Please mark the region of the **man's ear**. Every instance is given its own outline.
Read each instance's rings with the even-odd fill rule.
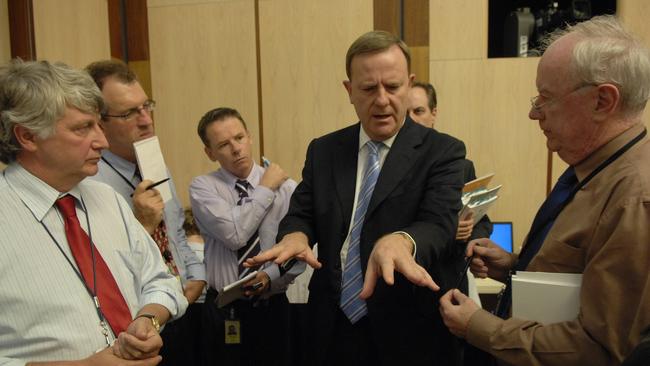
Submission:
[[[15,125],[13,128],[13,132],[15,136],[17,141],[23,150],[32,152],[37,150],[37,146],[36,142],[37,136],[29,129],[23,126],[19,125]]]
[[[347,92],[348,92],[350,103],[352,103],[351,90],[351,84],[350,80],[345,80],[342,82]]]
[[[413,73],[409,75],[409,88],[413,87],[413,85],[415,81],[415,73],[414,75]]]
[[[213,153],[213,150],[209,147],[205,146],[204,149],[204,151],[206,155],[210,160],[214,162],[217,160]]]
[[[612,114],[618,111],[620,103],[620,92],[616,86],[612,84],[601,84],[597,86],[598,91],[597,102],[594,112],[594,118],[599,121],[605,120],[611,117]]]

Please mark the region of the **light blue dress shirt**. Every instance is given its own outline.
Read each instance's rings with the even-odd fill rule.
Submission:
[[[186,233],[183,228],[184,212],[177,196],[175,186],[169,173],[172,199],[165,203],[163,218],[167,227],[168,238],[170,243],[170,248],[179,272],[183,284],[189,280],[206,280],[206,273],[204,265],[187,243]],[[117,191],[129,204],[133,208],[131,193],[135,190],[121,177],[128,179],[134,187],[142,181],[135,174],[136,165],[104,149],[101,157],[107,161],[100,160],[98,173],[94,176],[88,178],[107,184]]]
[[[259,234],[261,251],[271,248],[275,243],[279,223],[288,210],[290,198],[297,184],[291,178],[284,182],[276,192],[258,184],[266,170],[255,163],[247,180],[251,184],[248,189],[249,197],[245,198],[241,206],[237,205],[239,195],[235,188],[236,177],[223,168],[206,175],[195,177],[190,186],[190,199],[195,220],[205,241],[205,260],[207,271],[208,286],[218,290],[238,279],[238,249],[242,248],[257,230]],[[299,262],[281,278],[277,265],[273,264],[267,266],[263,269],[271,280],[271,294],[285,291],[287,287],[295,277],[305,270],[305,262]]]
[[[63,219],[54,204],[62,194],[17,164],[12,162],[0,176],[0,254],[0,277],[2,281],[0,288],[0,365],[23,365],[28,361],[72,360],[86,358],[106,345],[94,303],[70,263],[76,266],[66,238]],[[154,242],[133,215],[127,203],[111,188],[101,183],[84,180],[68,193],[76,198],[77,215],[83,229],[87,232],[112,273],[133,317],[144,305],[155,303],[166,307],[174,318],[181,316],[188,305],[178,281],[168,273]],[[56,242],[48,234],[45,227],[51,232]]]

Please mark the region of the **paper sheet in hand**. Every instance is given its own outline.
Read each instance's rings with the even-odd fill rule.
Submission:
[[[466,220],[471,212],[473,215],[473,220],[474,224],[481,220],[488,210],[496,201],[498,197],[497,194],[502,186],[500,185],[488,190],[483,190],[472,194],[468,196],[464,205],[459,214],[460,220]]]
[[[494,176],[494,173],[491,173],[484,176],[475,179],[469,182],[465,183],[462,192],[463,194],[480,191],[482,190],[486,190],[488,185]]]
[[[154,183],[168,178],[168,172],[161,150],[158,138],[155,136],[134,143],[134,146],[139,169],[143,179],[149,179]],[[154,187],[161,195],[164,202],[168,202],[172,197],[169,181]]]
[[[220,290],[216,300],[217,304],[219,308],[223,307],[236,300],[243,297],[244,295],[243,287],[245,283],[249,281],[255,277],[258,271],[253,271],[241,279],[226,286]]]
[[[535,272],[518,271],[516,275],[512,275],[512,309],[513,317],[532,320],[545,324],[549,324],[567,321],[575,320],[579,312],[580,304],[580,293],[582,274]]]

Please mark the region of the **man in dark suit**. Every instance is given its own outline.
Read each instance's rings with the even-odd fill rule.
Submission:
[[[462,182],[462,160],[466,151],[460,141],[417,124],[407,117],[407,98],[414,76],[410,71],[410,55],[406,45],[390,33],[375,31],[364,34],[351,45],[346,57],[347,80],[343,82],[361,122],[313,140],[308,149],[302,180],[292,197],[289,212],[280,225],[277,246],[247,261],[249,267],[270,260],[280,264],[292,257],[305,261],[316,269],[310,283],[309,305],[313,323],[307,364],[332,365],[449,365],[455,363],[454,339],[445,328],[436,312],[438,283],[445,288],[454,285],[440,281],[445,270],[452,270],[455,261],[462,259],[452,256]],[[315,258],[311,247],[318,242],[319,260]]]

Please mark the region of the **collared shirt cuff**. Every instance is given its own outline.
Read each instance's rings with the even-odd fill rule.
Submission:
[[[184,314],[186,309],[188,305],[187,299],[183,296],[181,290],[179,298],[175,299],[173,295],[169,293],[162,291],[156,291],[153,293],[145,295],[143,299],[141,309],[144,305],[151,304],[158,304],[168,309],[173,320],[180,318]]]
[[[408,233],[404,231],[395,231],[397,232],[393,232],[393,234],[397,234],[401,235],[411,242],[413,246],[413,251],[412,255],[414,259],[415,258],[417,253],[417,245],[415,241],[412,236]]]
[[[467,329],[466,338],[469,343],[478,348],[489,353],[491,349],[490,341],[492,334],[494,334],[501,325],[504,320],[484,310],[480,309],[470,317]]]
[[[202,263],[196,263],[187,267],[187,271],[186,276],[188,281],[206,281],[207,283],[205,265]]]

